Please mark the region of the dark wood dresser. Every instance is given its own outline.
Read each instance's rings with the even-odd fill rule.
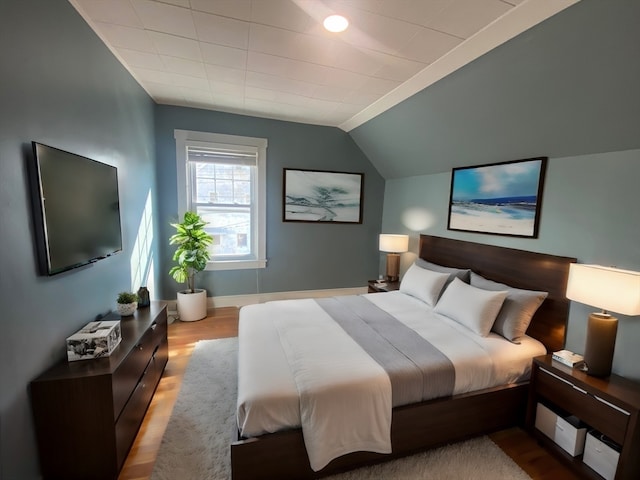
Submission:
[[[168,359],[167,324],[167,310],[165,302],[152,302],[150,307],[137,310],[134,316],[121,318],[122,341],[109,357],[97,359],[68,362],[64,359],[30,383],[30,392],[42,474],[45,479],[116,479],[137,433]],[[112,314],[101,320],[118,320],[121,316]]]

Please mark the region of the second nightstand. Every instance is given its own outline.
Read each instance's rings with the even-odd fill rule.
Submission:
[[[640,447],[640,384],[615,375],[605,378],[592,377],[577,369],[570,368],[552,360],[551,355],[534,358],[531,378],[529,399],[526,422],[528,428],[540,442],[571,465],[583,478],[602,479],[599,475],[584,463],[582,455],[572,456],[568,454],[553,441],[535,428],[537,407],[539,402],[560,416],[573,415],[589,427],[597,430],[620,446],[620,454],[615,471],[615,479],[640,479],[640,463],[636,455]]]
[[[375,280],[368,280],[368,293],[377,293],[382,292],[395,291],[399,290],[400,286],[400,281],[392,282],[385,282],[386,286],[383,287],[377,284]]]

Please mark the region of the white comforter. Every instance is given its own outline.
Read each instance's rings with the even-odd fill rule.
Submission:
[[[391,409],[393,405],[390,383],[385,371],[312,299],[271,302],[243,307],[240,312],[237,420],[241,435],[249,437],[301,426],[312,469],[319,470],[334,458],[355,451],[390,452]],[[453,321],[435,313],[424,303],[400,292],[368,294],[367,299],[395,317],[442,351],[453,363],[455,370],[454,394],[467,392],[518,381],[529,376],[531,357],[545,353],[544,345],[527,336],[518,346],[495,334],[482,338]]]
[[[280,302],[275,305],[279,311],[278,317],[274,319],[300,398],[300,418],[305,444],[312,469],[316,471],[327,465],[332,459],[347,453],[363,450],[384,453],[391,453],[390,429],[392,404],[391,385],[385,370],[368,355],[337,323],[332,320],[314,300],[299,300],[290,302]],[[353,428],[358,425],[367,425],[366,429]]]

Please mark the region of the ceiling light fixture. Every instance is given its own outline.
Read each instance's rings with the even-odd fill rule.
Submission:
[[[349,24],[348,20],[344,17],[340,15],[331,15],[326,17],[323,23],[325,29],[331,32],[337,33],[342,32],[347,29]]]

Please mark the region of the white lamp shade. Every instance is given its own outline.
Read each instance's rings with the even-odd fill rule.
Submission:
[[[640,272],[631,271],[597,265],[571,264],[570,268],[566,295],[569,299],[606,310],[626,315],[640,315]]]
[[[409,238],[408,235],[390,234],[380,234],[379,239],[379,250],[383,252],[398,253],[403,253],[408,251]]]

